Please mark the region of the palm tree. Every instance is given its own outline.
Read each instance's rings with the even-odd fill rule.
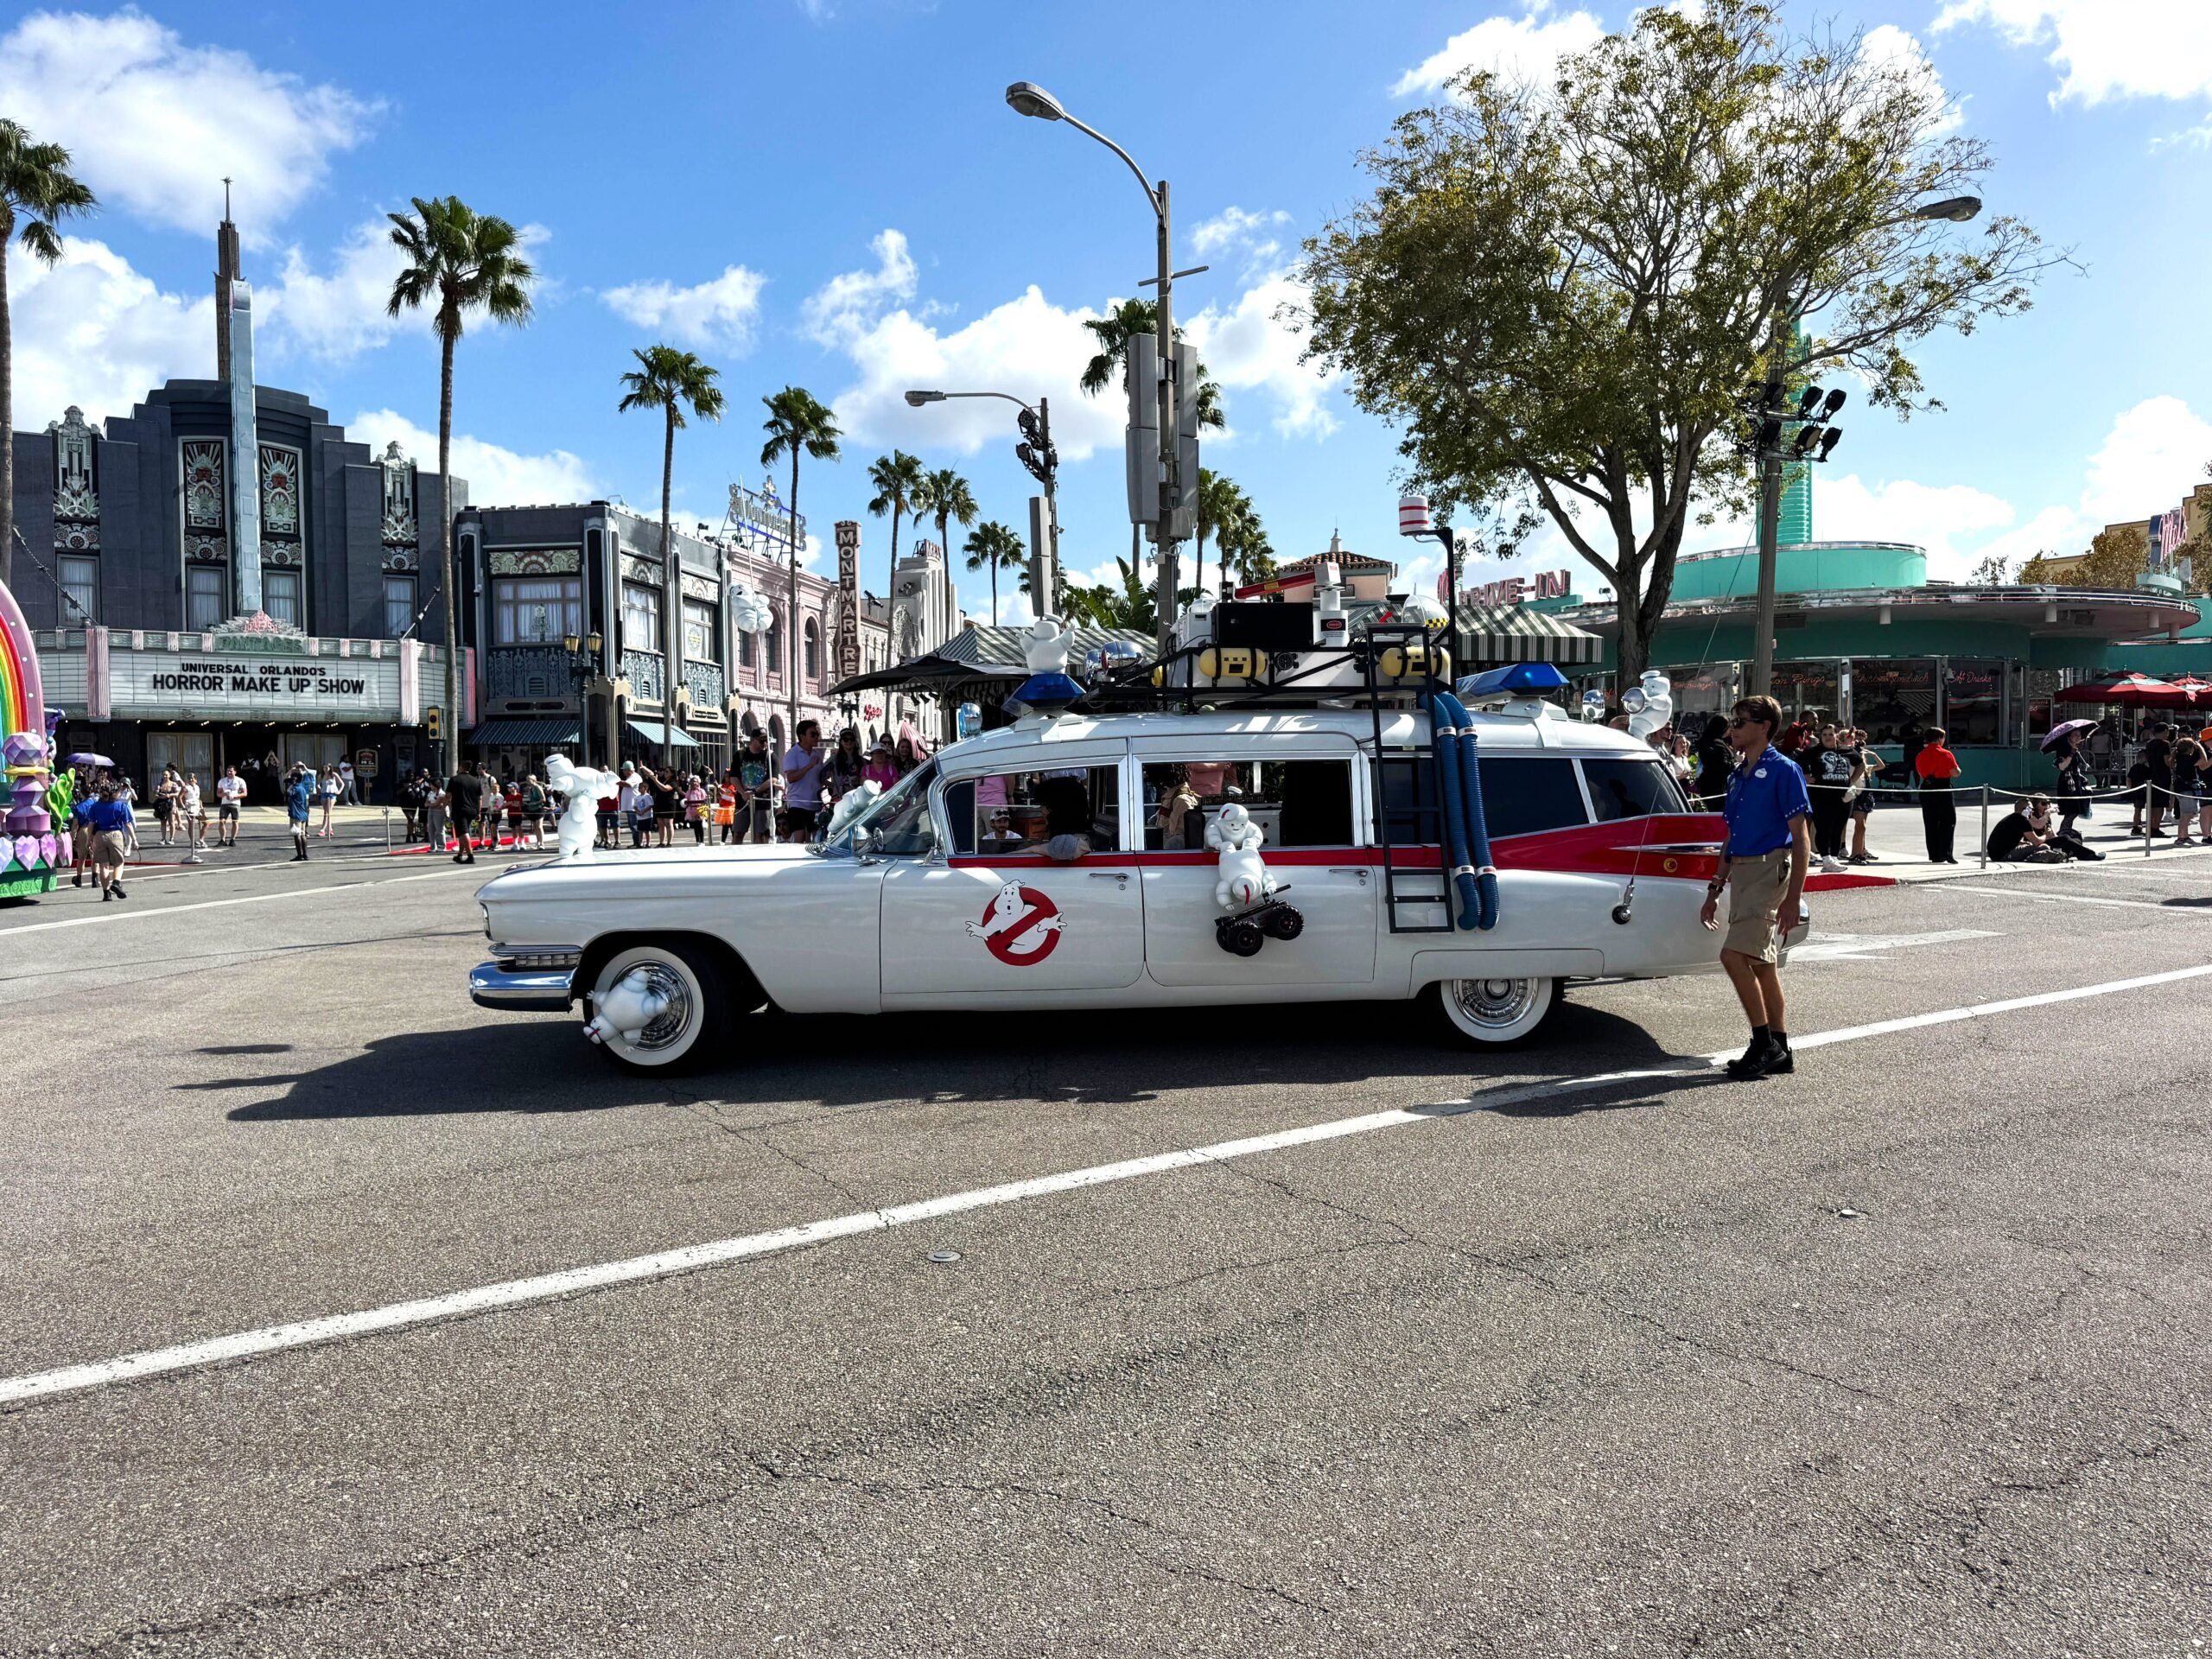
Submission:
[[[1196,589],[1202,593],[1205,545],[1209,534],[1216,535],[1225,552],[1228,543],[1234,538],[1237,521],[1250,510],[1250,504],[1242,489],[1230,479],[1210,469],[1200,468],[1196,502]]]
[[[618,413],[637,409],[662,410],[665,415],[660,549],[671,582],[678,571],[671,538],[673,442],[676,430],[686,423],[681,405],[688,403],[695,416],[719,422],[725,405],[724,394],[716,384],[719,372],[694,355],[662,344],[632,353],[640,367],[620,377],[626,391],[618,404]],[[663,652],[667,667],[670,708],[681,664],[674,646],[681,639],[680,599],[664,624],[667,639],[653,642],[653,648]]]
[[[920,459],[895,448],[890,455],[879,457],[868,469],[868,481],[877,493],[868,503],[868,509],[873,516],[890,515],[892,521],[891,546],[885,595],[891,596],[894,587],[901,516],[914,510],[924,477]]]
[[[792,659],[782,664],[787,676],[787,729],[796,741],[799,684],[797,644],[802,636],[798,600],[800,559],[798,498],[799,462],[801,453],[821,461],[841,459],[837,440],[842,435],[831,410],[804,389],[787,385],[780,392],[761,399],[770,414],[762,429],[769,436],[761,452],[761,464],[770,466],[787,454],[791,464],[791,492],[786,508],[791,526],[786,632]]]
[[[988,569],[990,574],[992,601],[992,625],[999,625],[997,577],[1000,569],[1018,569],[1023,562],[1024,544],[1014,530],[995,520],[982,524],[968,537],[963,550],[968,555],[966,568],[971,571]]]
[[[933,516],[938,530],[938,543],[950,559],[949,526],[955,519],[964,528],[975,525],[980,510],[967,480],[951,468],[942,468],[924,474],[919,490],[909,505],[917,516]]]
[[[0,118],[0,585],[9,582],[12,567],[14,474],[12,389],[12,340],[10,321],[5,259],[8,241],[18,234],[24,250],[49,266],[59,261],[63,251],[58,224],[64,218],[89,212],[96,204],[92,192],[67,171],[71,153],[59,145],[35,143],[24,129],[14,121]]]
[[[1078,384],[1086,395],[1096,397],[1125,374],[1129,341],[1135,336],[1156,334],[1159,320],[1154,301],[1146,299],[1126,299],[1103,317],[1085,319],[1084,326],[1092,334],[1101,347],[1089,360]],[[1220,402],[1220,389],[1201,362],[1198,366],[1199,379],[1198,414],[1200,429],[1220,429],[1226,426]],[[1133,523],[1130,562],[1133,568],[1139,563],[1141,527]],[[1183,337],[1179,327],[1173,331],[1178,341]]]
[[[413,198],[414,217],[392,213],[391,239],[409,261],[395,280],[386,310],[393,317],[408,309],[431,308],[441,349],[438,467],[443,499],[441,504],[442,575],[447,666],[445,767],[448,776],[459,770],[461,690],[456,616],[458,586],[454,581],[450,458],[454,353],[467,313],[480,311],[495,322],[522,326],[532,314],[528,288],[537,274],[520,253],[520,235],[508,220],[476,213],[454,195],[441,199]]]
[[[1263,581],[1276,574],[1273,551],[1256,511],[1247,501],[1237,517],[1217,529],[1217,538],[1225,578],[1231,573],[1239,582],[1250,583]]]

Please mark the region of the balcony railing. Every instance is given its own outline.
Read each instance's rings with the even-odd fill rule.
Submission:
[[[630,648],[623,651],[621,659],[621,673],[629,681],[633,695],[639,699],[658,703],[664,702],[666,694],[664,663],[660,653]]]
[[[694,707],[720,710],[724,705],[727,695],[727,682],[723,669],[719,664],[687,660],[683,666],[684,683]]]

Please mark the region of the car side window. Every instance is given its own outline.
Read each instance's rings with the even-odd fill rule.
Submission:
[[[1142,767],[1145,848],[1153,850],[1203,849],[1206,827],[1231,801],[1241,805],[1265,833],[1267,846],[1287,849],[1351,846],[1353,836],[1352,784],[1350,760],[1293,758],[1277,760],[1146,762]]]
[[[1118,849],[1120,829],[1118,767],[1110,765],[1004,772],[964,780],[946,790],[945,802],[957,852],[983,856],[1049,855],[1065,857]]]
[[[1572,760],[1566,757],[1485,754],[1479,757],[1478,773],[1487,832],[1493,840],[1586,824],[1588,820]],[[1416,770],[1394,765],[1381,769],[1382,811],[1393,844],[1435,844],[1441,833],[1433,814],[1415,812],[1416,804],[1436,805],[1433,758],[1424,754],[1417,759]]]

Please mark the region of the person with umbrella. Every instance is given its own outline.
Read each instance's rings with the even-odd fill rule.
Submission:
[[[2072,836],[2076,820],[2090,814],[2088,796],[2094,791],[2094,779],[2088,758],[2082,751],[2083,734],[2097,723],[2088,719],[2075,719],[2056,724],[2041,745],[2042,752],[2052,756],[2057,774],[2058,807],[2061,813],[2060,836]]]

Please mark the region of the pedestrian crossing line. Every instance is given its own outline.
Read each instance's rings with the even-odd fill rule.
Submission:
[[[1629,1083],[1681,1081],[1707,1075],[1733,1051],[1703,1057],[1702,1064],[1539,1081],[1412,1108],[1396,1109],[1090,1166],[599,1264],[571,1268],[350,1313],[329,1315],[1,1379],[0,1409],[251,1357],[643,1283],[958,1214],[1392,1128],[1501,1109],[1534,1101]],[[2177,983],[2212,975],[2212,963],[1926,1013],[1794,1038],[1793,1049],[1808,1050],[1946,1024]]]
[[[134,907],[127,898],[122,909],[103,906],[99,913],[0,928],[0,940],[38,931],[168,916],[209,909],[272,902],[348,891],[359,888],[468,875],[487,882],[498,870],[485,874],[467,867],[451,870],[391,877],[380,880],[360,880],[269,893],[206,900],[155,907]]]
[[[2025,899],[2036,902],[2069,903],[2101,907],[2134,908],[2156,911],[2169,914],[2212,914],[2212,911],[2192,911],[2190,907],[2149,901],[2101,898],[2083,895],[2033,893],[2023,889],[1990,887],[1956,882],[1948,884],[1952,890]]]

